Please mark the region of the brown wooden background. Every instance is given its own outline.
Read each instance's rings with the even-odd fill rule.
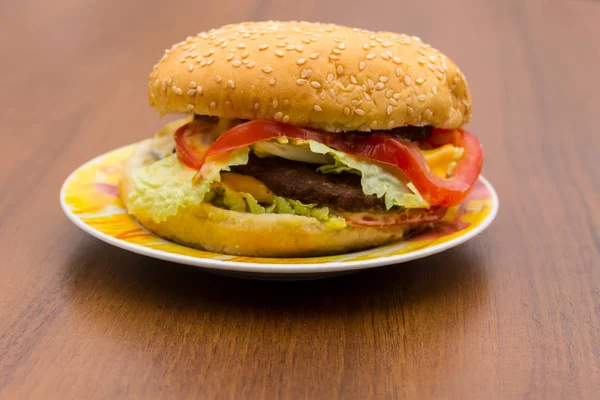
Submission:
[[[600,129],[600,2],[579,0],[549,1],[336,1],[304,0],[295,2],[218,0],[214,1],[1,1],[0,6],[0,112],[2,153],[0,157],[0,398],[144,398],[435,398],[480,399],[487,398],[592,399],[600,393]],[[84,235],[61,214],[57,195],[63,179],[76,167],[93,156],[146,137],[163,123],[146,102],[147,73],[165,48],[191,34],[229,22],[270,18],[318,20],[416,34],[451,56],[466,74],[474,97],[475,113],[470,129],[478,134],[486,150],[484,174],[495,184],[502,202],[498,220],[481,236],[444,254],[403,265],[372,270],[337,279],[300,283],[271,283],[234,280],[128,253]]]

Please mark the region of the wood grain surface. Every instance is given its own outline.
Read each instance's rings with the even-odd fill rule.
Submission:
[[[593,399],[600,393],[600,138],[597,121],[600,110],[600,2],[583,0],[441,1],[409,2],[372,0],[368,2],[306,0],[291,3],[255,0],[206,2],[33,0],[0,2],[0,112],[2,148],[0,159],[0,399],[218,398],[347,399],[419,398],[486,399]],[[256,282],[231,279],[128,253],[87,236],[62,216],[57,195],[64,178],[81,163],[110,149],[146,138],[164,123],[146,101],[147,74],[165,48],[191,34],[230,22],[261,19],[299,19],[323,21],[416,34],[453,58],[468,77],[474,100],[474,119],[468,127],[480,137],[486,151],[484,173],[498,190],[502,206],[497,220],[485,233],[457,248],[423,260],[322,281],[295,283]]]

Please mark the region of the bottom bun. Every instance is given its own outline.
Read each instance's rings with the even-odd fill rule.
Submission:
[[[356,227],[350,226],[337,230],[328,229],[323,223],[314,218],[284,214],[252,214],[226,210],[207,203],[203,203],[184,210],[160,223],[154,222],[152,216],[145,213],[131,213],[141,224],[157,235],[183,245],[213,252],[235,255],[267,257],[301,257],[336,254],[359,250],[378,246],[402,239],[409,233],[423,229],[426,224],[379,227]],[[127,199],[133,187],[131,176],[135,169],[155,161],[150,152],[161,139],[146,140],[139,143],[126,165],[120,184],[120,197],[127,208]]]

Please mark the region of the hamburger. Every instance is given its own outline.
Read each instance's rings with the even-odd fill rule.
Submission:
[[[138,143],[125,167],[120,186],[120,196],[129,213],[148,229],[161,237],[192,247],[225,254],[270,257],[298,257],[340,253],[377,246],[402,239],[439,221],[450,207],[460,204],[476,181],[482,166],[482,149],[476,137],[461,128],[471,117],[471,98],[464,75],[450,59],[416,37],[386,32],[375,32],[330,24],[268,21],[229,25],[190,37],[168,49],[149,75],[149,103],[162,114],[181,113],[188,117],[168,123],[152,138]]]

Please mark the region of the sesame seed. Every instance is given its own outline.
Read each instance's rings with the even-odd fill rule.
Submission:
[[[437,88],[436,86],[432,86],[431,90],[434,95],[437,95],[438,91],[437,92]]]
[[[209,105],[210,108],[216,108],[216,102],[212,101]]]
[[[374,89],[374,83],[371,79],[367,79],[367,83],[369,88],[372,89]]]
[[[290,119],[289,115],[284,115],[283,117],[283,121],[284,123],[288,123]]]
[[[357,82],[356,78],[352,75],[351,74],[350,79],[353,84],[357,84]]]
[[[341,50],[340,50],[336,48],[335,48],[331,50],[333,51],[332,52],[336,54],[340,54],[342,53]]]
[[[365,112],[362,109],[358,108],[357,108],[353,111],[357,114],[361,116],[363,116]]]
[[[306,79],[297,79],[296,83],[299,85],[302,85],[308,82],[307,81]]]
[[[275,78],[271,78],[269,82],[269,83],[271,86],[275,85],[276,81],[276,80]]]
[[[191,64],[189,64],[188,69],[189,72],[192,72],[194,70],[194,66]]]
[[[380,54],[381,58],[383,58],[385,60],[389,60],[390,56],[386,53],[385,52],[381,52]]]
[[[295,49],[295,45],[292,44],[285,47],[287,48],[285,49],[289,50],[293,50]]]
[[[371,96],[366,92],[363,92],[363,98],[364,96],[365,100],[370,101],[372,100]]]
[[[277,98],[274,98],[272,102],[272,106],[273,108],[277,108],[279,103],[278,102]]]
[[[215,77],[216,82],[219,83],[223,80],[222,79],[220,75],[218,73]]]
[[[194,104],[187,104],[186,107],[188,110],[193,111],[195,107]]]
[[[393,90],[390,89],[385,92],[385,97],[387,98],[391,98],[393,94]]]
[[[322,99],[326,99],[326,96],[327,94],[325,90],[322,90],[320,93],[321,100]]]
[[[226,40],[225,42],[224,42],[219,46],[222,48],[223,48],[227,47],[228,43]]]
[[[427,62],[427,60],[423,58],[419,57],[417,60],[420,65],[425,65]]]
[[[351,111],[349,107],[345,106],[343,111],[346,116],[349,116]]]
[[[304,65],[302,64],[306,63],[306,59],[305,58],[301,58],[297,60],[297,64],[300,65]]]
[[[249,64],[250,62],[249,60],[245,59],[246,60],[242,60],[241,63],[245,65]]]
[[[364,44],[363,47],[365,50],[370,50],[370,46],[368,44]]]
[[[198,95],[202,95],[203,91],[203,88],[201,86],[197,86],[196,90]]]
[[[346,47],[347,46],[343,43],[342,43],[338,45],[338,48],[342,50],[344,50]]]
[[[289,100],[285,99],[283,103],[283,107],[286,108],[289,106]]]
[[[392,129],[394,125],[394,121],[392,120],[391,119],[388,123],[388,129]]]
[[[336,71],[338,75],[342,75],[344,71],[344,70],[342,66],[343,65],[338,65],[337,69]]]
[[[214,61],[214,60],[215,59],[211,58],[207,60],[206,63],[207,66],[212,64]]]
[[[244,59],[248,57],[249,56],[249,52],[245,51],[241,56],[242,59]]]
[[[241,61],[239,60],[234,60],[231,64],[235,67],[239,67],[241,65]]]
[[[173,80],[170,76],[167,81],[168,86],[169,85],[172,85],[173,81]]]
[[[402,60],[398,57],[393,57],[392,60],[395,64],[401,64]]]
[[[380,90],[384,89],[385,85],[383,82],[378,82],[374,87],[375,90]]]
[[[343,104],[344,100],[342,94],[338,94],[336,98],[337,103],[342,104]]]
[[[467,107],[469,106],[469,102],[466,100],[464,99],[463,98],[462,103]]]
[[[403,72],[402,68],[398,67],[395,69],[395,73],[397,77],[400,77],[401,76]]]
[[[435,63],[437,59],[434,55],[430,55],[432,56],[429,56],[429,60],[433,63]]]
[[[379,81],[384,83],[388,82],[389,78],[386,76],[380,76]]]
[[[445,80],[444,79],[444,75],[441,73],[440,72],[437,76],[437,78],[441,81]]]
[[[387,108],[387,115],[391,115],[393,110],[393,108],[390,104]]]
[[[189,91],[188,89],[187,95],[191,97],[195,95],[196,94],[196,90],[194,89],[190,89]]]
[[[329,59],[336,61],[340,59],[340,57],[334,54],[330,54],[329,57]]]
[[[424,94],[420,94],[418,97],[418,100],[422,102],[425,101],[426,97]]]
[[[310,54],[309,58],[311,59],[315,59],[318,58],[319,54],[320,53],[315,53],[317,52]]]
[[[233,89],[234,87],[235,89],[235,84],[233,80],[228,80],[227,85],[228,87]]]
[[[306,38],[303,38],[302,41],[303,42],[307,44],[310,44],[311,43],[310,39]]]
[[[242,43],[240,43],[236,46],[241,49],[245,49],[246,47],[246,45]]]
[[[228,61],[229,61],[234,58],[234,53],[229,53],[226,59]]]
[[[253,110],[258,110],[260,106],[261,105],[257,102],[255,102],[253,108],[255,109]]]
[[[411,78],[407,75],[405,75],[403,80],[406,86],[407,84],[407,86],[411,85],[412,82]]]
[[[351,103],[352,105],[356,107],[356,106],[360,105],[361,102],[357,100],[352,100]]]
[[[283,57],[284,53],[282,50],[276,50],[275,54],[280,57]]]
[[[332,82],[334,78],[333,74],[329,73],[331,74],[328,74],[326,82],[328,83]]]
[[[299,52],[302,52],[303,50],[303,46],[301,44],[297,44],[295,47],[295,50]]]
[[[210,50],[203,53],[203,56],[205,57],[212,56],[210,55],[214,54],[215,50],[214,49],[210,49]]]
[[[370,125],[371,125],[371,128],[374,129],[377,127],[377,121],[375,120],[373,120]]]
[[[277,120],[281,120],[283,116],[283,113],[281,112],[277,112],[274,116],[275,119]]]
[[[285,47],[286,43],[283,41],[281,41],[277,43],[276,46],[279,47]]]
[[[418,85],[422,85],[420,84],[424,83],[424,79],[422,77],[418,77],[415,81]]]
[[[167,86],[165,81],[162,81],[161,86],[162,91],[166,91],[166,86]]]
[[[321,112],[322,110],[322,108],[318,105],[314,105],[313,108],[316,112]]]
[[[205,61],[204,59],[200,61],[200,66],[203,67],[206,65],[206,59]]]
[[[321,88],[321,84],[320,83],[316,81],[312,81],[311,84],[312,87],[316,89],[317,89]]]
[[[390,99],[389,100],[390,104],[394,105],[392,106],[396,106],[398,105],[398,101],[397,103],[396,99],[392,98]]]
[[[185,58],[181,58],[180,61],[180,63],[185,63],[186,59]]]
[[[423,116],[428,119],[431,119],[433,115],[433,113],[430,109],[426,109],[423,113]]]
[[[365,69],[366,67],[366,63],[363,61],[362,60],[359,64],[359,70],[361,71]]]
[[[255,66],[255,62],[253,61],[249,62],[246,66],[248,68],[253,68]]]
[[[260,51],[265,50],[270,46],[268,44],[262,44],[258,47]]]
[[[366,59],[371,60],[375,58],[375,54],[371,53],[369,53],[368,55],[367,53]]]

